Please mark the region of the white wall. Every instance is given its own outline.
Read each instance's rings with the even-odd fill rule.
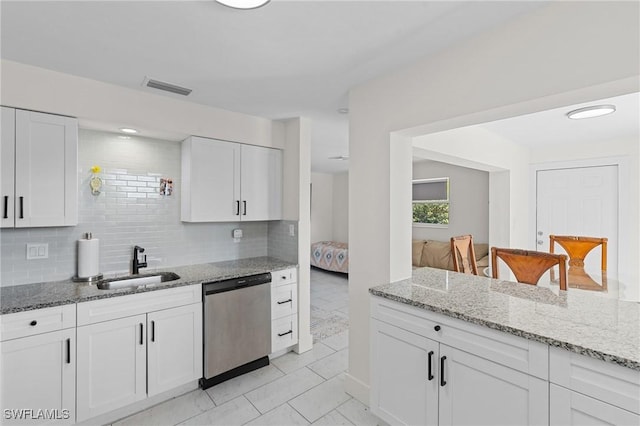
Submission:
[[[332,240],[337,242],[348,243],[348,218],[349,211],[348,207],[349,193],[348,172],[338,173],[333,175],[333,219]]]
[[[280,133],[284,147],[284,197],[286,198],[283,215],[285,220],[298,220],[298,245],[297,249],[298,269],[298,344],[294,349],[299,353],[312,349],[313,342],[310,327],[310,235],[311,231],[310,216],[310,185],[311,181],[310,170],[310,144],[311,138],[310,121],[305,118],[294,118],[281,121],[282,127]]]
[[[311,174],[312,183],[311,222],[311,242],[326,241],[334,241],[348,243],[348,184],[348,172],[331,174],[315,172]]]
[[[350,94],[350,197],[349,201],[350,285],[349,371],[345,381],[346,391],[367,403],[369,384],[369,287],[410,276],[410,223],[407,219],[410,202],[410,175],[402,169],[411,167],[411,137],[513,116],[638,91],[639,61],[639,4],[630,2],[554,2],[499,28],[494,29],[416,64],[408,69],[369,82],[353,89]],[[496,246],[495,235],[515,245],[526,239],[528,219],[527,202],[527,189],[521,195],[511,184],[507,196],[511,211],[500,230],[490,229],[489,243]],[[512,164],[490,177],[490,186],[498,181],[505,190],[504,176],[521,188],[528,188],[528,153],[521,153]],[[473,142],[467,142],[449,155],[476,149]],[[492,150],[487,156],[500,153]]]
[[[333,174],[313,172],[311,176],[311,242],[325,241],[329,241],[333,240]]]
[[[448,177],[450,188],[449,200],[450,210],[448,228],[424,226],[413,224],[412,239],[429,239],[443,241],[448,241],[452,236],[469,234],[473,235],[475,243],[487,243],[489,235],[489,173],[485,171],[462,167],[435,161],[415,161],[413,165],[413,179],[423,179]]]
[[[0,104],[8,106],[77,117],[81,127],[118,132],[118,127],[131,127],[141,130],[141,135],[179,141],[190,135],[195,135],[270,147],[282,148],[282,139],[272,139],[273,126],[282,126],[267,119],[210,107],[169,96],[158,95],[141,90],[135,90],[6,60],[2,60]]]

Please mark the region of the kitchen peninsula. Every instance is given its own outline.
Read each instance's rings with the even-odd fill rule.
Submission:
[[[564,291],[473,276],[429,268],[419,268],[410,279],[371,288],[371,411],[391,424],[581,424],[588,418],[618,424],[637,424],[640,419],[640,304],[592,292],[572,289]]]

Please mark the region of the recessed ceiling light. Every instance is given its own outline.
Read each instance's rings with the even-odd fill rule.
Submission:
[[[577,109],[571,111],[566,114],[568,118],[573,119],[577,119],[592,118],[610,114],[616,111],[615,105],[596,105]]]
[[[119,130],[124,133],[131,134],[139,133],[138,132],[138,130],[131,128],[120,128]]]
[[[349,108],[343,107],[344,108],[339,108],[337,111],[338,113],[343,114],[348,114],[349,112]]]
[[[271,0],[215,0],[219,3],[226,6],[237,9],[255,9],[263,6],[267,4]]]
[[[338,156],[328,157],[328,159],[333,160],[348,160],[349,158],[349,156],[347,155],[341,155],[343,156]]]

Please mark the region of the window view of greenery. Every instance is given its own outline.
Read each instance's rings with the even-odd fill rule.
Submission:
[[[412,183],[413,217],[413,223],[419,224],[436,225],[449,225],[449,177],[443,177],[441,178],[414,179]]]
[[[440,224],[449,224],[449,202],[437,202],[421,203],[417,202],[413,204],[413,223]]]

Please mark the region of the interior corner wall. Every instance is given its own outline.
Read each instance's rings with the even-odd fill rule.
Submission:
[[[348,243],[348,230],[349,208],[348,204],[349,196],[349,179],[348,172],[338,173],[333,175],[333,225],[332,240],[343,243]]]
[[[392,196],[402,182],[391,177],[390,154],[391,133],[426,125],[445,130],[453,123],[464,126],[601,98],[637,91],[640,59],[639,20],[639,4],[635,2],[555,2],[459,44],[403,70],[356,87],[349,93],[350,125],[349,213],[350,275],[349,283],[350,313],[349,372],[345,379],[345,389],[361,401],[368,403],[370,366],[369,315],[369,287],[384,284],[406,272],[406,268],[391,261],[391,235],[410,248],[410,225],[392,212],[391,199],[410,202],[410,198]],[[527,219],[511,213],[507,227],[512,239],[526,235]],[[509,189],[510,207],[528,203],[528,190],[521,194]],[[524,165],[523,176],[509,176],[513,180],[527,180],[528,165]]]
[[[413,224],[412,239],[429,239],[443,241],[448,241],[452,236],[469,234],[473,235],[474,241],[480,243],[488,243],[489,239],[489,173],[485,171],[462,167],[435,161],[418,161],[413,163],[413,179],[423,179],[449,177],[449,225],[445,228],[420,226]]]
[[[311,125],[309,119],[302,117],[279,121],[284,128],[282,133],[284,150],[284,184],[283,193],[286,200],[283,207],[284,220],[298,220],[298,255],[298,343],[295,348],[297,353],[305,352],[311,349],[313,344],[310,328],[310,236],[311,229],[310,218],[310,197],[311,171],[310,157]]]
[[[311,242],[328,241],[333,241],[333,201],[334,197],[333,178],[332,174],[313,172],[311,175]]]

